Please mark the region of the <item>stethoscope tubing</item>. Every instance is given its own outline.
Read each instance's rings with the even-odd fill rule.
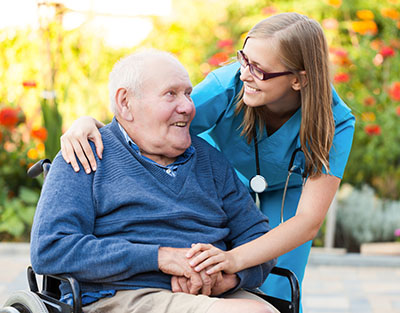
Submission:
[[[257,195],[263,192],[267,189],[268,185],[267,180],[261,175],[259,158],[257,134],[256,127],[254,127],[253,130],[254,146],[255,150],[256,170],[256,175],[251,178],[249,182],[250,188]],[[289,163],[288,172],[283,193],[281,205],[280,219],[280,223],[284,223],[284,208],[288,186],[289,185],[290,177],[295,169],[294,163],[297,153],[302,151],[301,147],[294,149]],[[302,184],[301,193],[304,187],[306,179],[306,175],[304,169],[301,174],[302,176]]]

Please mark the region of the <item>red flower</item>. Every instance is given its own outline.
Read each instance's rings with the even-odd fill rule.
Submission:
[[[396,109],[396,113],[399,117],[400,115],[400,106],[397,106]]]
[[[384,58],[389,57],[391,57],[395,55],[395,50],[391,47],[387,46],[383,46],[380,50],[380,52],[379,52]]]
[[[381,129],[379,125],[375,124],[370,124],[365,126],[364,130],[366,133],[366,134],[370,136],[379,135],[381,134]]]
[[[233,46],[233,40],[231,39],[227,39],[225,40],[219,40],[217,43],[217,47],[219,48],[223,48],[228,47],[228,48]]]
[[[400,82],[395,82],[389,90],[389,93],[392,99],[396,101],[400,101]]]
[[[349,74],[341,72],[342,73],[337,73],[334,77],[334,82],[337,83],[344,83],[349,81],[350,79],[350,78]]]
[[[224,62],[226,62],[229,58],[228,54],[224,52],[219,52],[215,54],[209,59],[208,63],[214,66],[217,66]]]
[[[3,125],[9,128],[11,128],[15,127],[19,120],[18,111],[18,110],[11,108],[6,108],[8,107],[4,108],[0,111],[0,125]]]
[[[368,96],[370,97],[366,97],[364,100],[364,105],[367,106],[373,106],[376,102],[375,98],[372,96]]]
[[[2,142],[3,136],[2,132],[0,130],[0,144]]]
[[[37,128],[32,129],[31,134],[32,137],[38,139],[42,141],[45,141],[47,138],[48,133],[46,129],[47,128],[41,127]]]
[[[32,80],[27,80],[29,81],[25,81],[22,83],[25,88],[33,88],[37,87],[37,83],[36,82]]]

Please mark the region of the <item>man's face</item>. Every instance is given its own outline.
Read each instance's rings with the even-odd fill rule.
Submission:
[[[184,152],[191,144],[191,140],[189,132],[189,126],[195,115],[195,110],[193,102],[190,96],[192,90],[192,86],[188,75],[183,66],[174,61],[163,58],[159,58],[148,63],[140,94],[130,96],[131,109],[133,117],[132,132],[127,131],[140,149],[142,154],[151,158],[151,155],[161,156],[165,156],[169,158],[175,158]]]

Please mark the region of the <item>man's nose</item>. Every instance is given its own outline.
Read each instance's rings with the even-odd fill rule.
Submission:
[[[194,109],[194,105],[192,99],[191,100],[190,96],[184,95],[180,97],[178,107],[177,105],[177,109],[178,113],[190,115]]]

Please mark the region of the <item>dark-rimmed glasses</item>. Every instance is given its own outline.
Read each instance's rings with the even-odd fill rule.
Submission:
[[[249,70],[252,75],[256,78],[263,81],[276,77],[282,76],[285,75],[293,74],[294,73],[288,71],[282,72],[267,73],[256,66],[250,63],[243,51],[244,50],[238,50],[237,53],[237,59],[241,66],[245,68],[245,67],[249,66]]]

